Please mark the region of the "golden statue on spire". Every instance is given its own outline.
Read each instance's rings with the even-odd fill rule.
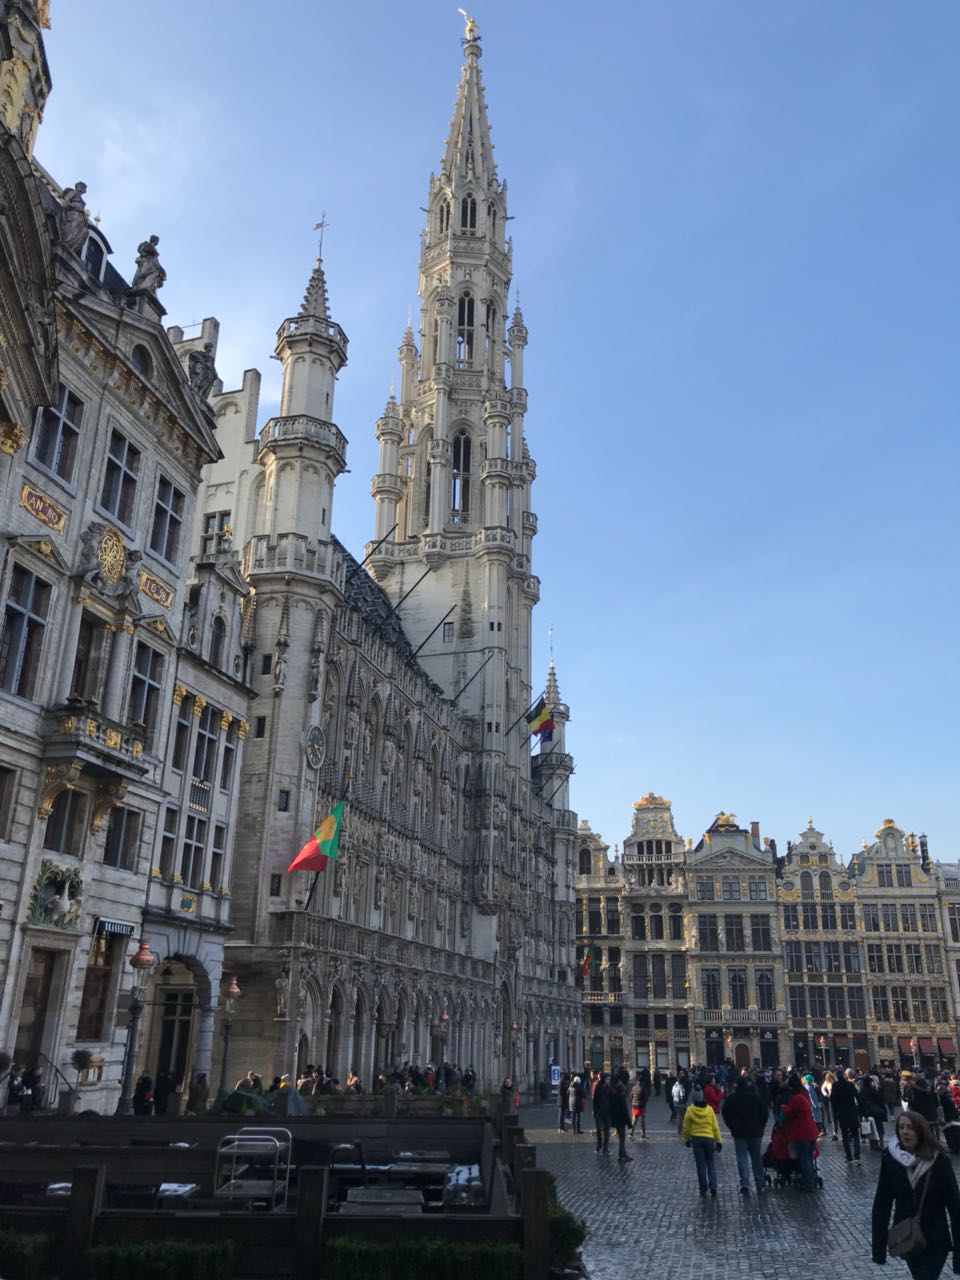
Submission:
[[[477,35],[477,23],[475,18],[467,13],[463,8],[458,8],[458,13],[461,14],[465,21],[465,41],[469,43],[474,41]]]

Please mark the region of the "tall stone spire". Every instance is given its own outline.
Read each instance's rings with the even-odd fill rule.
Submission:
[[[446,140],[441,173],[453,184],[457,177],[485,182],[495,177],[496,171],[479,63],[482,53],[479,36],[474,28],[464,40],[464,54],[466,59],[462,72],[449,132]]]
[[[376,543],[368,546],[370,570],[397,602],[426,568],[432,571],[400,610],[402,623],[428,673],[453,698],[465,689],[459,708],[482,722],[485,750],[504,753],[505,763],[526,770],[528,758],[511,726],[531,698],[530,612],[540,592],[531,570],[532,539],[537,527],[530,496],[535,467],[524,440],[523,352],[528,333],[518,312],[507,331],[507,300],[512,274],[512,244],[504,235],[507,218],[506,185],[497,175],[480,71],[481,49],[475,23],[469,19],[463,44],[464,62],[440,171],[430,177],[426,226],[421,245],[419,351],[410,332],[400,345],[401,395],[377,423],[381,465],[372,485],[377,508]],[[464,626],[464,600],[473,601],[473,618]],[[450,629],[436,629],[444,615],[450,615]]]

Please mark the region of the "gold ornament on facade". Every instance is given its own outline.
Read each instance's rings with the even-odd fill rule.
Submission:
[[[226,732],[228,731],[232,722],[233,718],[232,714],[226,711],[221,711],[220,724],[221,731]]]
[[[881,828],[876,831],[875,834],[878,838],[886,831],[896,827],[895,821],[891,818],[885,818],[882,823]]]
[[[192,714],[198,718],[200,717],[207,704],[207,700],[201,696],[194,696],[192,708]]]
[[[651,791],[645,796],[634,803],[633,808],[637,810],[645,808],[660,806],[670,808],[671,802],[662,797],[657,795]]]
[[[37,14],[40,25],[43,29],[50,29],[51,25],[49,13],[50,9],[50,0],[36,0],[36,4]]]
[[[98,551],[98,557],[103,577],[111,583],[117,582],[124,571],[126,563],[126,552],[123,541],[115,530],[108,528],[102,537]]]
[[[721,811],[716,816],[714,823],[715,828],[719,830],[737,830],[736,814]]]
[[[238,739],[241,741],[245,740],[249,730],[250,726],[248,722],[241,720],[238,727]]]
[[[2,421],[0,425],[0,451],[11,456],[17,453],[27,442],[27,436],[20,424],[13,421]]]
[[[175,684],[173,689],[172,700],[174,705],[180,706],[187,693],[186,687],[180,684]]]

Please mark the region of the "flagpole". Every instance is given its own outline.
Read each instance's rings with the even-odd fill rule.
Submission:
[[[309,911],[320,876],[321,872],[317,871],[314,875],[303,910],[305,914]],[[336,803],[344,803],[348,797],[352,779],[352,775],[348,773],[340,800]],[[345,823],[342,811],[341,813],[341,820],[338,832],[338,842],[343,833],[343,828]]]
[[[539,700],[540,698],[546,696],[544,692],[531,702],[521,715],[514,721],[506,731],[505,738],[517,724],[526,717]]]

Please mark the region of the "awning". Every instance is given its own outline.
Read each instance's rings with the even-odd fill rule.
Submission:
[[[913,1052],[913,1043],[911,1037],[901,1036],[897,1038],[899,1053],[912,1056]]]
[[[836,1048],[847,1049],[850,1047],[850,1041],[849,1036],[840,1034],[834,1035],[834,1044]]]
[[[917,1037],[919,1052],[923,1055],[936,1056],[936,1052],[933,1037]]]
[[[941,1057],[957,1057],[957,1052],[956,1046],[952,1038],[946,1037],[938,1038],[937,1042]]]
[[[97,920],[95,934],[107,934],[132,935],[134,931],[135,927],[132,923],[103,918]]]

